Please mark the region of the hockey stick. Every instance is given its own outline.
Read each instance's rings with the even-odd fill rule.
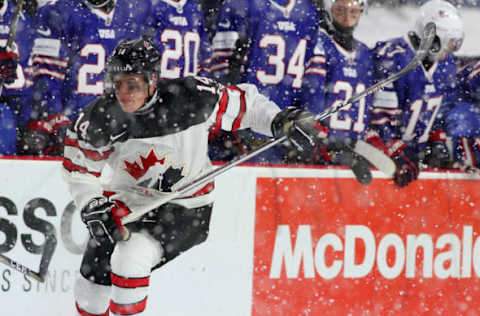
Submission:
[[[0,262],[16,270],[25,275],[32,277],[40,282],[44,282],[47,272],[57,244],[57,239],[55,233],[50,233],[45,236],[45,240],[42,251],[42,255],[40,261],[39,268],[38,272],[37,272],[14,260],[0,253]]]
[[[2,254],[0,254],[0,262],[12,268],[13,268],[21,273],[31,277],[39,281],[40,282],[45,282],[44,275],[42,275],[38,272],[36,272],[25,266],[7,257]]]
[[[387,85],[395,81],[420,65],[423,59],[427,56],[428,52],[431,47],[436,34],[436,27],[433,22],[429,22],[424,29],[424,33],[417,51],[413,59],[403,69],[387,78],[377,83],[365,90],[353,96],[344,103],[340,103],[317,116],[316,119],[320,121],[339,111],[341,109],[361,99],[382,89]]]
[[[5,50],[11,50],[17,31],[18,23],[21,12],[23,8],[24,0],[19,0],[17,4],[17,8],[13,16],[8,36],[5,48],[7,49]],[[2,94],[3,90],[4,78],[0,79],[0,95]]]
[[[182,186],[173,192],[163,192],[147,188],[139,187],[127,187],[131,194],[151,198],[152,202],[145,205],[137,205],[139,206],[131,209],[133,212],[122,218],[122,224],[127,224],[134,221],[150,211],[164,204],[201,185],[209,182],[219,175],[261,153],[287,140],[287,135],[282,137],[268,141],[250,152],[239,156],[228,163],[201,176]],[[400,71],[370,87],[362,92],[353,96],[344,103],[330,108],[314,117],[317,121],[321,121],[330,116],[334,113],[366,96],[371,94],[383,88],[390,83],[401,77],[418,66],[426,56],[432,44],[436,32],[434,23],[428,23],[425,28],[424,33],[419,48],[411,62],[404,68]],[[352,150],[366,159],[381,171],[390,176],[395,172],[395,164],[390,158],[381,151],[363,141],[359,140],[354,143]]]
[[[187,192],[193,189],[210,182],[219,175],[236,166],[241,163],[246,161],[264,151],[277,145],[287,139],[285,136],[277,139],[269,141],[258,147],[252,151],[239,156],[231,161],[200,176],[188,183],[182,186],[173,192],[164,192],[149,188],[145,188],[140,186],[127,186],[120,189],[124,191],[117,196],[120,198],[121,194],[127,194],[135,200],[135,196],[140,200],[147,201],[147,204],[141,203],[130,206],[131,213],[121,219],[122,224],[127,224],[136,220],[145,214],[158,207],[168,202],[181,196]],[[357,140],[351,150],[363,157],[379,170],[390,176],[395,172],[395,164],[391,159],[380,150],[361,140]]]

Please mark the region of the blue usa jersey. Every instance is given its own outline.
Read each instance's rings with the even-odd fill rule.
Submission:
[[[13,49],[19,56],[19,64],[17,68],[17,78],[12,84],[4,85],[2,95],[19,95],[28,92],[27,87],[31,86],[31,82],[30,78],[31,68],[28,63],[29,58],[32,47],[34,32],[34,27],[29,15],[24,12],[22,12],[19,17],[17,32],[13,44]],[[8,37],[13,16],[16,10],[16,6],[10,1],[3,1],[4,5],[0,10],[0,14],[1,18],[0,23],[0,46],[5,47]]]
[[[16,73],[18,78],[12,83],[3,85],[2,97],[7,97],[11,96],[20,97],[21,100],[17,100],[19,104],[29,103],[29,99],[31,95],[31,73],[32,69],[29,63],[30,52],[32,48],[34,32],[34,27],[29,15],[24,12],[22,12],[19,17],[17,31],[13,44],[13,49],[19,56],[19,62]],[[5,47],[8,37],[13,16],[16,10],[16,7],[12,1],[3,1],[3,6],[0,10],[1,21],[0,22],[0,46]],[[23,114],[22,109],[15,108],[18,114]],[[19,117],[20,120],[23,121],[23,117]]]
[[[75,0],[59,0],[41,7],[37,12],[36,25],[37,35],[32,53],[34,68],[34,93],[33,105],[42,115],[54,113],[64,113],[71,119],[77,115],[80,110],[104,92],[104,70],[107,59],[118,42],[123,39],[139,37],[144,31],[144,26],[149,14],[151,3],[146,0],[117,0],[115,7],[109,14],[99,10],[89,8],[83,1]]]
[[[298,99],[305,68],[305,62],[310,59],[313,49],[312,39],[317,34],[318,16],[316,9],[309,0],[291,0],[287,1],[261,0],[226,0],[217,20],[217,31],[213,40],[213,46],[212,71],[218,79],[229,67],[229,59],[234,50],[237,39],[242,38],[249,38],[249,46],[245,55],[244,70],[240,81],[256,84],[261,93],[267,96],[282,108],[298,103]]]
[[[368,47],[359,41],[355,41],[355,49],[351,52],[347,51],[334,41],[324,30],[320,30],[316,39],[316,44],[313,57],[308,61],[303,84],[302,95],[302,104],[311,112],[315,114],[321,113],[327,109],[344,103],[354,95],[362,92],[373,84],[373,60],[372,55]],[[369,124],[372,99],[370,95],[354,103],[343,108],[329,117],[327,121],[332,135],[341,138],[363,138]]]
[[[480,103],[480,60],[475,60],[472,64],[467,66],[460,70],[457,76],[459,84],[458,90],[459,92],[459,96],[463,102]]]
[[[205,27],[204,17],[197,0],[182,0],[178,1],[170,0],[155,0],[154,4],[152,20],[150,22],[154,32],[153,41],[154,45],[158,48],[162,56],[160,73],[161,77],[171,79],[184,77],[198,74],[204,76],[209,75],[209,66],[211,55],[211,45]]]
[[[448,55],[446,59],[436,62],[427,71],[422,64],[374,95],[374,108],[371,124],[377,129],[384,140],[401,139],[420,151],[428,140],[430,132],[438,128],[444,128],[443,123],[445,115],[454,104],[456,97],[456,65],[452,55]],[[408,38],[397,38],[392,40],[378,43],[374,49],[375,79],[379,81],[401,70],[413,59],[415,52],[410,44]]]
[[[29,63],[30,52],[32,47],[34,31],[34,27],[29,15],[22,11],[19,17],[16,35],[13,42],[12,49],[19,57],[19,62],[16,71],[16,78],[14,82],[10,84],[4,84],[0,100],[0,155],[15,155],[17,152],[17,146],[16,142],[17,136],[17,129],[25,124],[29,115],[29,108],[31,93],[31,67]],[[17,8],[15,4],[11,1],[2,1],[3,4],[0,8],[0,46],[5,47],[7,43],[13,16]]]
[[[480,167],[480,60],[477,60],[476,62],[460,70],[457,76],[458,80],[458,85],[459,101],[449,113],[446,120],[447,134],[452,139],[453,156],[455,161],[464,165]]]

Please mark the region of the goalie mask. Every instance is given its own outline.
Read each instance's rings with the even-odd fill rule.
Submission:
[[[429,51],[430,58],[434,61],[444,59],[448,54],[459,50],[463,42],[464,34],[463,23],[457,10],[452,4],[442,0],[431,0],[420,7],[420,12],[417,18],[415,26],[415,32],[419,37],[423,34],[425,26],[430,22],[433,22],[436,26],[436,35],[433,44]]]

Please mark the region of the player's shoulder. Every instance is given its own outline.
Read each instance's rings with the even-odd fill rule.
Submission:
[[[446,68],[456,73],[458,68],[457,63],[453,54],[448,54],[445,59],[442,61],[441,62],[445,68]]]
[[[377,42],[373,50],[374,55],[380,58],[385,58],[389,59],[398,58],[407,58],[411,51],[411,48],[407,41],[404,37],[398,37],[389,40]]]
[[[453,55],[454,54],[450,54],[446,56],[446,58],[438,62],[438,64],[437,68],[435,72],[442,78],[442,80],[446,86],[454,86],[457,84],[458,76],[457,77],[458,73],[459,70],[455,59]]]
[[[110,95],[105,95],[100,97],[99,97],[83,108],[72,125],[73,130],[77,133],[79,139],[86,141],[97,147],[104,146],[109,143],[111,134],[117,129],[123,129],[122,125],[126,117],[114,97]]]
[[[49,1],[45,3],[37,9],[37,12],[47,12],[53,10],[62,10],[68,9],[69,11],[72,10],[76,8],[80,8],[85,7],[84,3],[82,1],[74,0],[52,0],[54,1]]]
[[[372,54],[372,52],[368,45],[361,41],[356,39],[355,42],[355,48],[356,50],[361,52],[365,54]]]
[[[163,79],[159,80],[159,86],[160,95],[168,100],[168,99],[172,98],[171,102],[177,102],[181,99],[190,101],[188,103],[209,102],[206,100],[217,100],[219,92],[221,88],[221,84],[214,80],[209,78],[198,76],[189,76],[184,78],[172,79]]]
[[[191,126],[205,121],[213,111],[219,98],[220,92],[222,85],[214,80],[208,78],[197,76],[190,76],[185,78],[173,79],[163,79],[159,80],[158,88],[159,100],[157,111],[163,111],[168,108],[169,119],[180,123],[184,126]]]
[[[333,46],[333,40],[326,30],[322,28],[319,28],[314,39],[315,44],[314,49],[314,54],[317,55],[325,55],[325,52],[328,48]]]
[[[63,22],[68,21],[72,15],[81,14],[80,11],[85,10],[86,6],[83,2],[74,0],[59,0],[55,1],[51,1],[38,8],[37,11],[35,20],[40,23],[45,22],[53,26],[57,26]]]
[[[245,17],[246,17],[248,10],[258,11],[265,8],[266,4],[266,1],[246,0],[226,0],[223,2],[222,9],[223,11],[229,14],[239,15]]]
[[[373,67],[373,53],[371,49],[364,43],[360,41],[356,40],[355,45],[355,59],[356,61],[361,63],[363,68],[364,67]]]

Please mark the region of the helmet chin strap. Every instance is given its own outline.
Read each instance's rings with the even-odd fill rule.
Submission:
[[[133,114],[137,115],[141,115],[147,113],[148,113],[153,109],[152,105],[157,101],[158,97],[158,91],[159,90],[155,89],[154,95],[150,96],[150,91],[148,91],[148,96],[147,100],[144,105],[134,112]],[[148,90],[150,87],[149,85]]]

